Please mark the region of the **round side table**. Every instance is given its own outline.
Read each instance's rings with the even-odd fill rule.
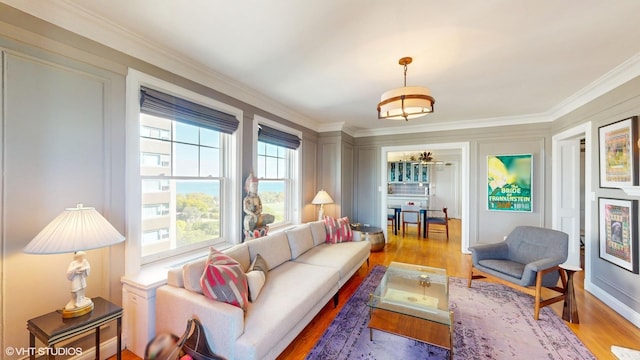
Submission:
[[[371,241],[371,251],[375,252],[383,250],[385,246],[385,241],[384,234],[381,228],[371,227],[362,227],[358,230],[361,232],[361,241]]]
[[[562,264],[558,266],[563,269],[567,275],[567,286],[565,290],[565,297],[564,301],[562,319],[570,323],[579,324],[579,320],[577,307],[577,303],[575,297],[573,282],[573,275],[577,272],[583,270],[579,267],[566,264]]]

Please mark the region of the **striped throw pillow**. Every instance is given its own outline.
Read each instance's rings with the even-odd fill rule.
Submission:
[[[248,285],[246,276],[242,269],[241,265],[235,260],[227,255],[211,247],[209,257],[205,265],[205,269],[200,281],[204,295],[214,300],[224,302],[241,308],[246,311],[248,300]]]
[[[326,230],[326,243],[332,244],[351,241],[353,240],[353,235],[348,217],[337,219],[330,217],[324,217],[325,226]]]

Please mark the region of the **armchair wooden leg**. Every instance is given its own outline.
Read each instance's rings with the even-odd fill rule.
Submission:
[[[561,269],[559,269],[558,272],[559,272],[562,283],[563,286],[562,286],[565,290],[566,292],[567,286],[567,280],[565,272]]]
[[[468,288],[472,288],[471,287],[473,276],[473,264],[471,256],[469,256],[469,266],[468,283]]]
[[[537,320],[539,319],[540,308],[541,302],[541,297],[542,283],[543,275],[539,272],[537,273],[536,282],[535,296],[534,313],[534,319]]]

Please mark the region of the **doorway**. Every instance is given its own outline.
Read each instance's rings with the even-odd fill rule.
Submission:
[[[552,228],[569,234],[568,257],[566,263],[575,266],[583,267],[585,276],[585,282],[590,284],[590,257],[592,249],[591,242],[591,225],[592,203],[595,195],[592,191],[591,177],[592,171],[592,126],[591,121],[558,134],[554,135],[552,139]],[[584,255],[584,263],[580,260]]]
[[[437,154],[438,151],[455,153],[460,155],[456,160],[459,164],[457,174],[446,173],[441,176],[454,177],[459,183],[459,200],[455,200],[458,204],[457,214],[461,221],[461,251],[468,254],[469,238],[469,201],[470,187],[469,176],[469,142],[461,143],[425,144],[382,147],[380,161],[381,159],[380,188],[382,195],[380,198],[380,224],[387,224],[388,199],[386,195],[388,190],[389,179],[388,164],[389,155],[393,153],[405,153],[431,151]],[[386,237],[388,239],[387,227],[382,227]],[[444,185],[443,191],[447,190],[445,185]]]

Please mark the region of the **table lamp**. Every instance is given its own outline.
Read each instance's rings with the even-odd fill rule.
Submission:
[[[91,312],[94,306],[92,300],[85,296],[86,279],[90,271],[90,263],[86,260],[84,250],[95,249],[110,246],[123,241],[125,237],[118,232],[105,218],[92,207],[84,207],[79,203],[76,208],[67,208],[54,219],[27,244],[23,251],[29,254],[47,254],[74,253],[74,259],[69,265],[66,276],[71,283],[71,298],[62,311],[63,318],[71,318],[80,316]]]
[[[320,190],[316,195],[312,201],[312,204],[316,205],[320,205],[318,220],[323,220],[323,212],[324,214],[323,205],[325,204],[329,204],[334,202],[333,200],[327,192],[323,190]]]

